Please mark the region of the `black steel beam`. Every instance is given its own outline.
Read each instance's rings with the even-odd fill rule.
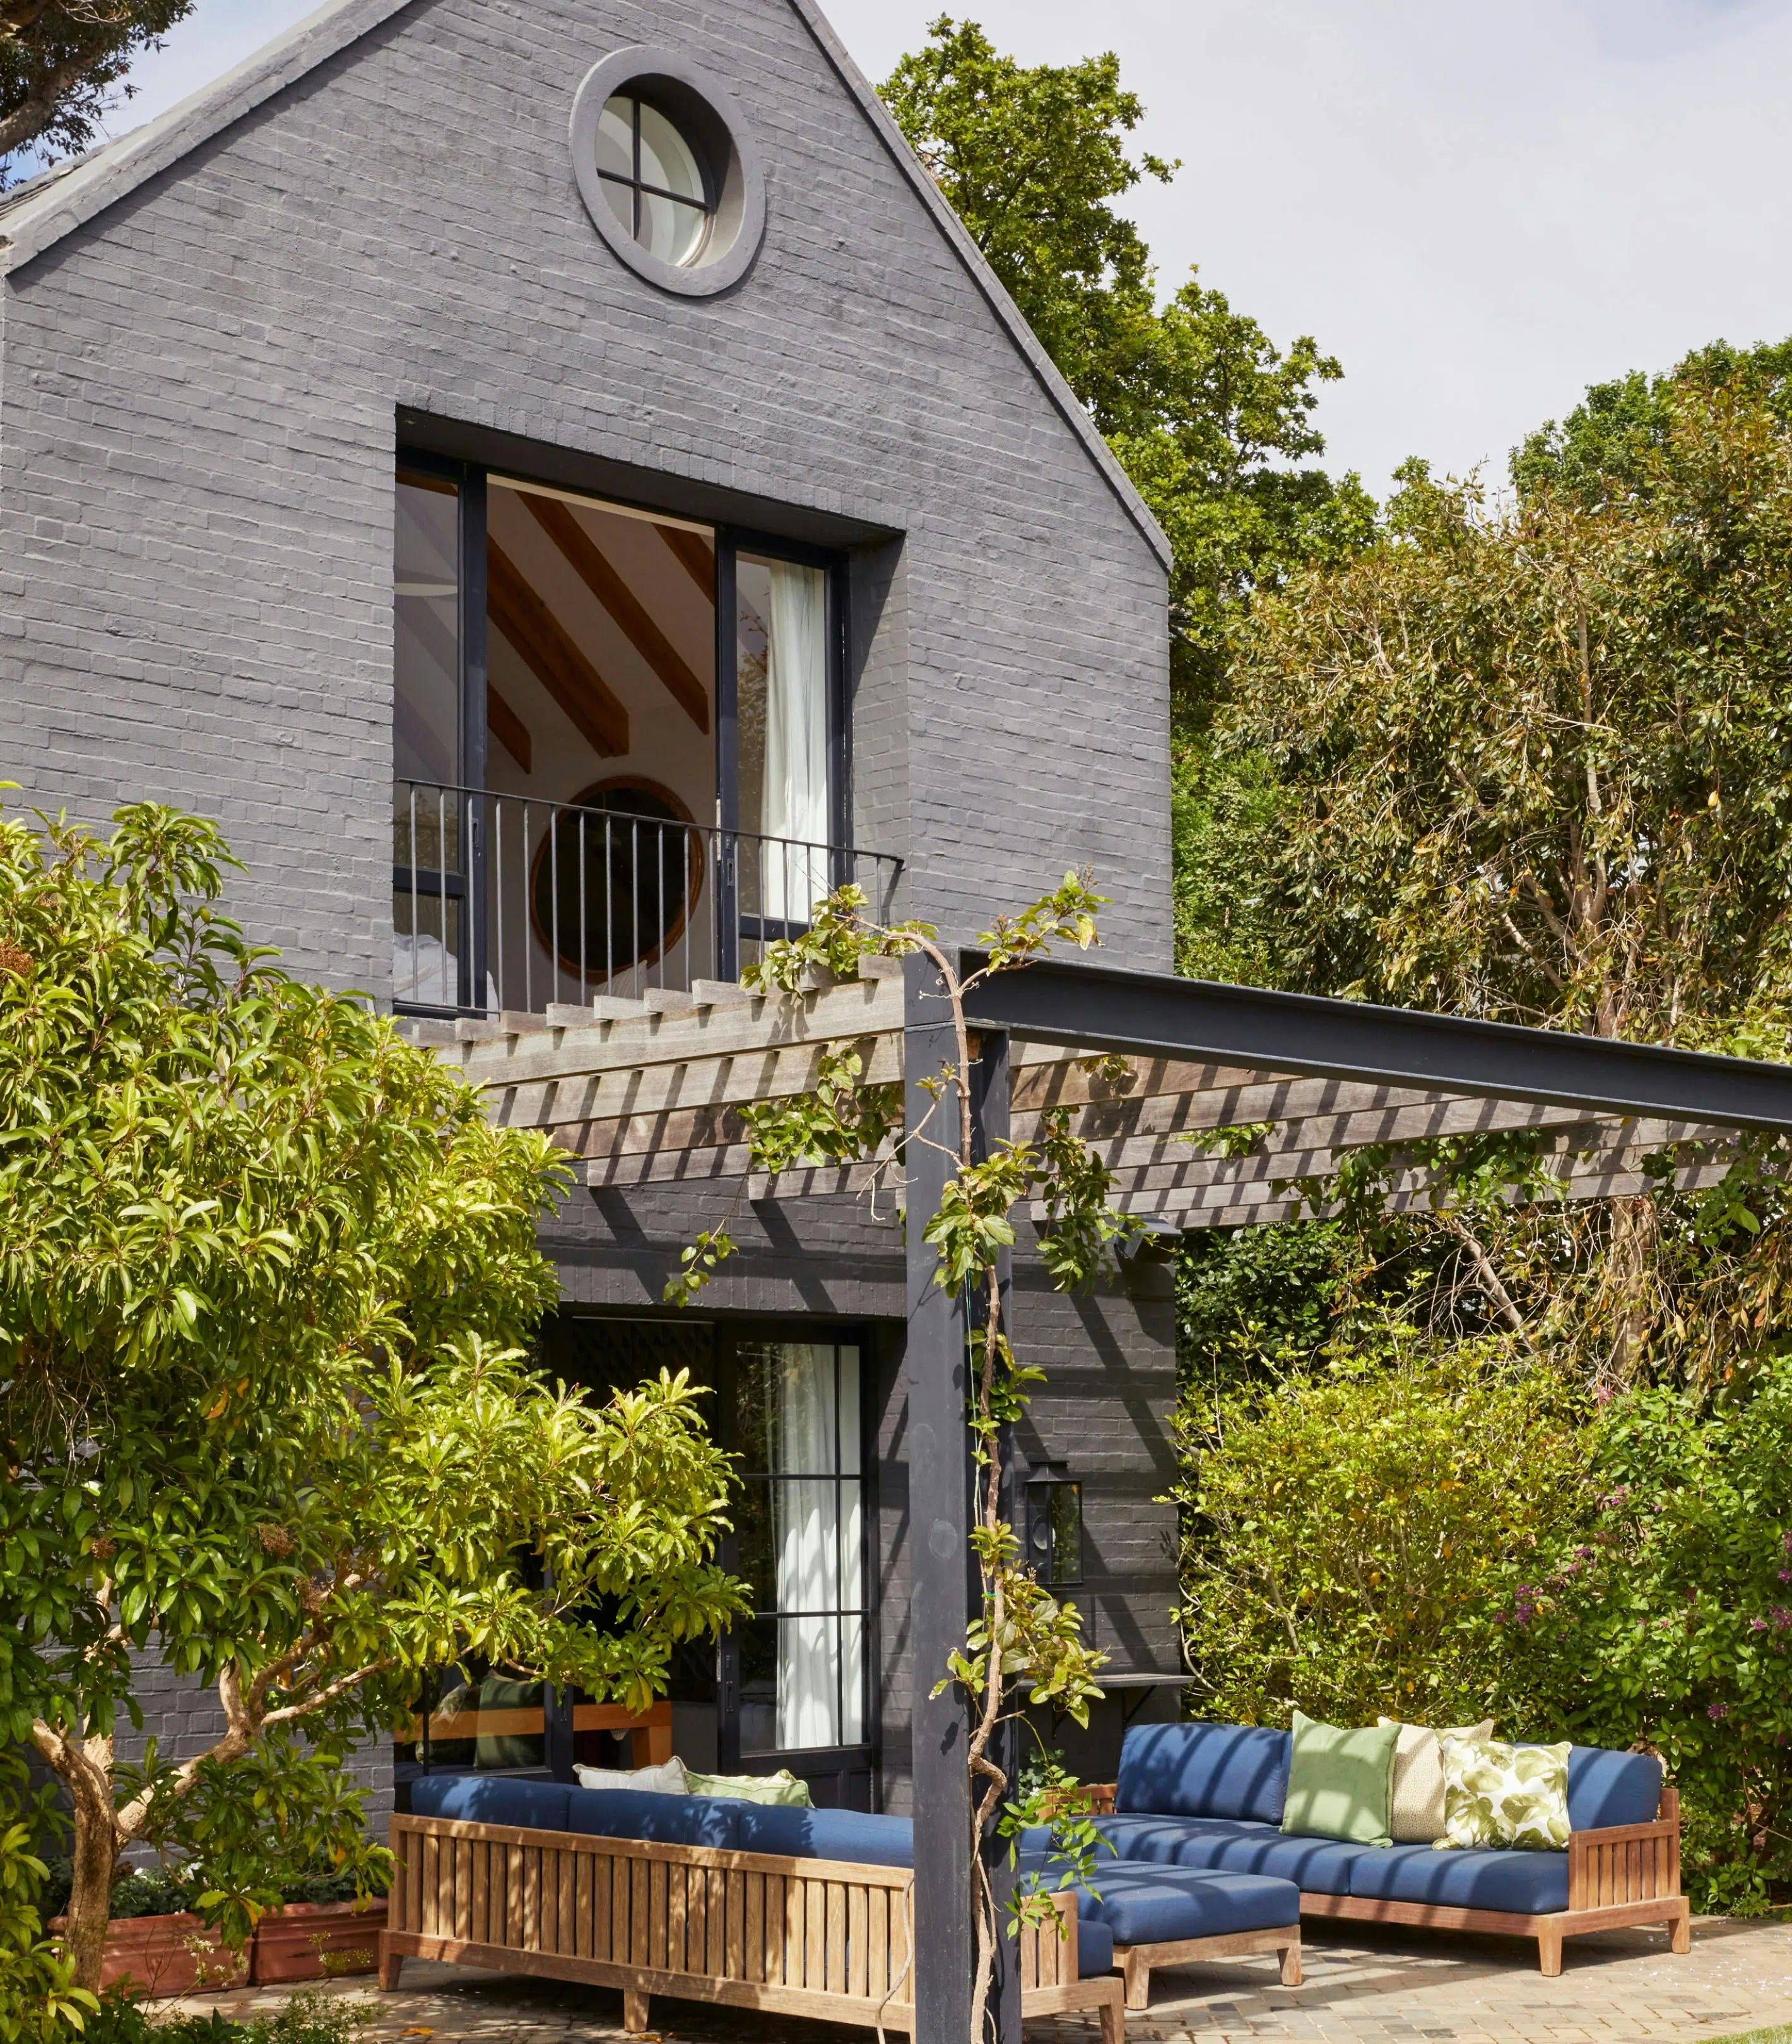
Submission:
[[[967,1004],[971,1025],[1106,1052],[1211,1062],[1259,1070],[1579,1106],[1603,1115],[1658,1116],[1736,1128],[1792,1131],[1792,1066],[1269,990],[1049,961],[994,975],[974,989]],[[980,952],[961,952],[960,970],[968,975],[983,962]]]
[[[923,957],[905,961],[906,1170],[907,1321],[906,1351],[912,1660],[913,1812],[914,1841],[915,2044],[965,2044],[969,2036],[973,1983],[971,1787],[967,1758],[970,1727],[964,1700],[956,1688],[931,1694],[946,1672],[948,1654],[963,1647],[969,1614],[971,1439],[967,1424],[967,1324],[962,1293],[936,1285],[937,1254],[922,1234],[956,1170],[960,1108],[956,1085],[942,1086],[936,1098],[921,1082],[956,1063],[957,1039],[936,970]]]

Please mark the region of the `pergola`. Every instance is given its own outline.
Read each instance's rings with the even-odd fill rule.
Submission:
[[[1402,1168],[1400,1146],[1491,1131],[1532,1131],[1569,1199],[1590,1200],[1647,1189],[1646,1160],[1667,1153],[1682,1187],[1715,1182],[1747,1132],[1792,1132],[1792,1067],[1090,966],[1047,962],[990,978],[967,1005],[977,1045],[971,1105],[979,1141],[1029,1137],[1055,1107],[1114,1174],[1113,1204],[1158,1231],[1268,1223],[1309,1210],[1298,1181],[1325,1178],[1353,1149],[1391,1146],[1389,1202],[1429,1204],[1437,1187],[1421,1157]],[[856,1191],[892,1176],[892,1159],[752,1179],[740,1109],[813,1089],[827,1047],[856,1044],[868,1082],[902,1082],[909,1126],[939,1111],[925,1086],[954,1056],[949,1009],[933,966],[913,959],[866,960],[859,978],[779,997],[699,980],[690,991],[472,1022],[410,1025],[487,1095],[496,1121],[544,1128],[582,1160],[587,1184],[609,1187],[739,1181],[751,1201]],[[916,1228],[908,1232],[906,1366],[911,1523],[911,1628],[917,1669],[944,1669],[970,1612],[965,1302],[936,1285],[934,1254]],[[970,1803],[963,1703],[919,1682],[913,1705],[917,2044],[966,2044],[971,1996]],[[935,1212],[953,1166],[945,1147],[911,1145],[901,1197],[912,1211]],[[1003,2044],[1019,2038],[1017,1992],[999,2000]],[[1248,1139],[1212,1141],[1219,1131],[1251,1131]]]

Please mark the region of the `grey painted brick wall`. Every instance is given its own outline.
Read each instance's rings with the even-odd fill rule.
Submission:
[[[153,795],[217,815],[253,869],[242,912],[303,970],[381,989],[389,974],[392,468],[398,408],[629,466],[644,499],[667,478],[750,495],[902,536],[861,565],[857,782],[863,831],[912,859],[909,907],[963,933],[1086,862],[1119,898],[1107,929],[1119,961],[1168,963],[1167,694],[1163,574],[1156,557],[787,0],[419,1],[18,270],[5,282],[0,423],[0,764],[34,801],[96,818],[122,799]],[[753,115],[770,167],[770,221],[759,259],[738,288],[710,301],[667,297],[625,268],[596,235],[575,192],[565,136],[571,92],[598,56],[646,40],[673,44],[718,74]]]

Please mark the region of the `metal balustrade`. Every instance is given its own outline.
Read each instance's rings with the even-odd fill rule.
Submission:
[[[648,790],[610,790],[601,808],[414,781],[394,782],[393,997],[398,1012],[434,1016],[543,1011],[549,1003],[584,1004],[601,995],[639,999],[649,988],[686,992],[697,978],[734,980],[770,941],[802,932],[816,900],[849,881],[864,888],[870,913],[882,920],[893,913],[901,859],[844,847],[767,836],[686,821]]]

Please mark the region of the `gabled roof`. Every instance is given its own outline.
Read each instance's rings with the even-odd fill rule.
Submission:
[[[317,12],[229,72],[144,126],[92,153],[0,198],[0,275],[13,271],[410,5],[410,0],[328,0]],[[1071,429],[1160,562],[1167,568],[1172,555],[1167,539],[1102,437],[899,131],[813,0],[788,0],[847,91],[855,100],[1050,400]]]

